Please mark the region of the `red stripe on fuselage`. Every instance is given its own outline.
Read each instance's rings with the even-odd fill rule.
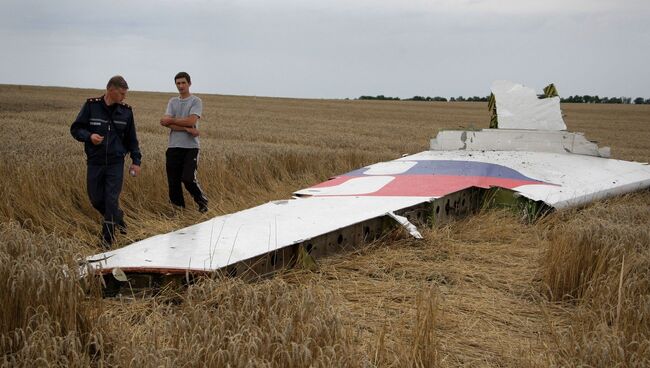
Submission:
[[[332,187],[337,186],[351,179],[358,178],[364,176],[358,176],[354,177],[350,176],[338,176],[321,183],[315,185],[306,189],[317,188],[321,188]]]
[[[371,193],[355,194],[351,193],[345,195],[350,196],[411,196],[440,197],[466,188],[473,187],[489,188],[494,186],[511,189],[524,185],[537,184],[547,184],[539,181],[479,176],[459,176],[437,175],[396,175],[393,180],[377,191]],[[314,186],[311,188],[318,188],[335,187],[348,181],[360,177],[340,176]],[[314,194],[314,196],[331,196],[326,194]]]

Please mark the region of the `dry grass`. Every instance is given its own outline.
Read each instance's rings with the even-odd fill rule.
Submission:
[[[424,233],[424,241],[410,240],[398,231],[373,245],[321,261],[318,273],[294,270],[255,285],[227,279],[205,280],[177,294],[170,290],[155,298],[101,299],[85,292],[74,276],[75,258],[96,252],[99,215],[91,208],[85,190],[85,168],[81,144],[69,137],[69,126],[85,98],[101,94],[97,91],[0,85],[0,188],[0,306],[2,366],[391,366],[550,366],[554,365],[647,366],[650,305],[648,235],[650,193],[646,192],[555,215],[528,226],[507,212],[492,211]],[[128,102],[134,106],[144,157],[143,176],[126,180],[121,202],[130,225],[128,237],[119,238],[119,245],[185,226],[201,220],[287,196],[294,190],[360,166],[427,149],[429,139],[441,128],[487,127],[487,112],[484,104],[301,100],[205,95],[199,179],[211,198],[211,211],[202,217],[192,208],[176,213],[167,204],[164,170],[165,130],[156,124],[170,94],[130,92]],[[650,156],[649,106],[603,106],[565,105],[568,127],[613,148],[615,158],[649,161]]]
[[[563,364],[599,366],[650,366],[650,192],[643,193],[596,204],[580,212],[573,211],[558,216],[549,224],[548,247],[543,263],[544,277],[552,300],[564,300],[576,305],[568,310],[568,328],[557,331],[563,343],[558,346]]]
[[[86,300],[86,295],[78,280],[76,261],[80,253],[74,253],[75,243],[41,232],[33,233],[22,228],[15,223],[2,223],[0,227],[0,298],[2,302],[2,312],[0,316],[0,348],[3,358],[0,362],[10,365],[33,366],[48,364],[63,366],[86,366],[91,360],[91,347],[95,339],[92,320],[97,314],[98,309],[92,306],[93,302]]]
[[[272,280],[258,284],[250,285],[237,280],[207,280],[189,288],[186,294],[170,301],[161,296],[156,300],[117,301],[103,317],[102,322],[117,325],[105,333],[105,340],[113,342],[105,358],[108,363],[119,366],[132,365],[152,367],[169,366],[262,366],[277,367],[300,366],[360,366],[364,358],[355,346],[352,331],[341,323],[340,313],[334,301],[335,295],[317,286],[303,285],[289,285],[279,280]]]

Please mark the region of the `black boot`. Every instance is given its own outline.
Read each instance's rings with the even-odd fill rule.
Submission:
[[[121,219],[116,225],[117,228],[121,234],[126,235],[128,230],[127,225],[124,220],[125,219]]]
[[[198,203],[198,210],[200,213],[204,213],[208,211],[209,210],[207,204],[207,202],[200,202],[202,203]]]
[[[194,199],[198,207],[198,211],[201,213],[204,213],[208,211],[208,199],[204,196],[202,194],[199,196],[195,196]]]

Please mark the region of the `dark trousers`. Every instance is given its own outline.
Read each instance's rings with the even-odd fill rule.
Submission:
[[[182,183],[198,205],[203,206],[207,205],[208,201],[200,187],[196,177],[199,149],[197,148],[178,148],[168,148],[166,152],[166,168],[168,181],[170,201],[176,206],[185,207],[185,203],[181,183]]]
[[[105,242],[112,243],[114,238],[115,225],[123,223],[123,213],[119,207],[119,197],[122,189],[123,177],[123,163],[105,165],[88,165],[87,174],[87,190],[92,206],[103,215],[102,235]]]

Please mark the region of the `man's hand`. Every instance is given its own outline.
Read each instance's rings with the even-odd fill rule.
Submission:
[[[139,165],[132,164],[133,165],[130,165],[129,172],[133,177],[139,176],[141,169]]]
[[[166,127],[172,124],[174,124],[175,120],[173,117],[167,116],[163,116],[160,121],[160,123],[161,125]]]
[[[198,129],[193,127],[188,127],[190,128],[185,128],[186,131],[194,137],[198,137],[200,134],[199,130]]]
[[[98,145],[102,143],[104,138],[104,137],[98,134],[94,133],[90,135],[90,139],[91,141],[94,145]]]

